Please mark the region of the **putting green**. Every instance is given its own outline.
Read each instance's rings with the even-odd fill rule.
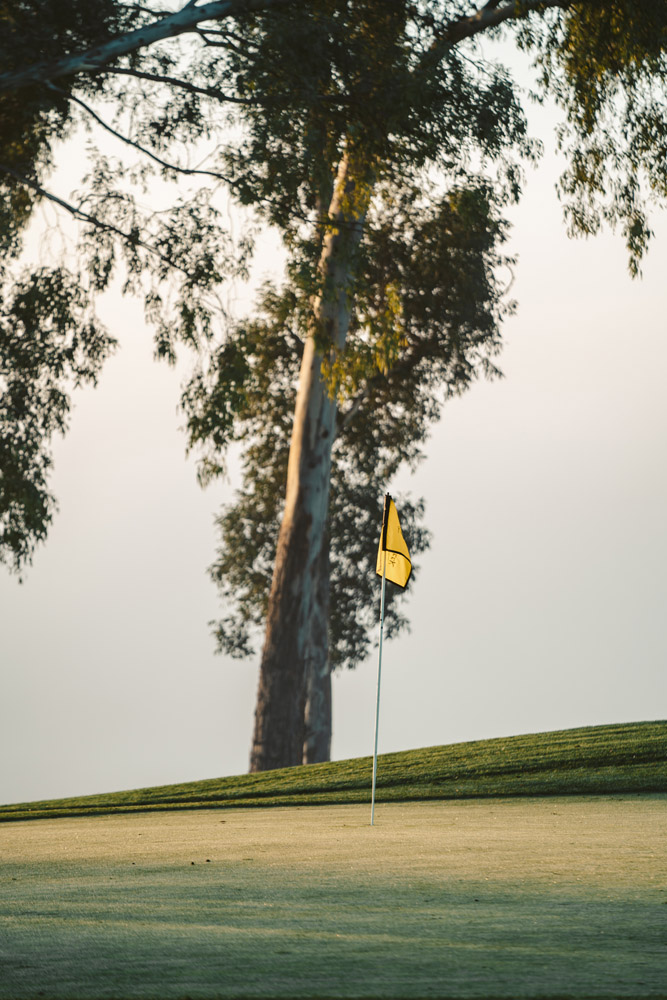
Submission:
[[[368,807],[358,805],[141,814],[20,822],[0,826],[0,996],[3,1000],[41,997],[86,1000],[109,998],[350,997],[575,998],[667,997],[667,795],[451,801],[379,805],[371,829]]]

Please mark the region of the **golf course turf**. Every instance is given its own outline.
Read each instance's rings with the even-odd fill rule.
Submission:
[[[369,825],[368,759],[116,794],[4,807],[0,829],[0,1000],[253,1000],[322,998],[397,1000],[667,1000],[667,722],[598,727],[393,754],[380,758],[381,791],[374,828]]]
[[[440,746],[381,755],[378,763],[377,802],[493,797],[631,793],[667,791],[667,720],[591,727]],[[0,806],[0,821],[161,810],[260,806],[329,805],[369,801],[372,760],[368,757],[265,772],[106,794]]]

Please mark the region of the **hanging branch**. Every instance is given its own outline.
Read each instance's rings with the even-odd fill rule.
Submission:
[[[123,75],[158,83],[184,90],[189,93],[208,97],[221,103],[230,103],[250,107],[288,107],[294,95],[290,94],[283,98],[243,98],[227,94],[215,87],[202,87],[180,78],[121,67],[110,66],[105,68],[105,72],[114,75]],[[340,95],[321,95],[315,95],[314,100],[324,104],[339,105],[347,105],[351,103],[351,98]]]
[[[231,186],[235,183],[231,178],[214,171],[183,167],[177,164],[169,163],[135,141],[119,132],[102,119],[89,105],[79,98],[71,94],[67,94],[65,91],[51,83],[45,85],[50,89],[61,94],[79,106],[104,129],[124,143],[134,148],[151,159],[164,168],[181,174],[207,176],[223,181]]]
[[[263,103],[255,99],[235,97],[226,94],[218,88],[212,87],[202,87],[185,80],[167,75],[155,74],[128,68],[111,66],[105,68],[105,72],[116,75],[123,75],[158,83],[166,84],[186,91],[195,94],[211,98],[221,102],[225,102],[248,106],[254,106]]]
[[[66,211],[73,217],[78,220],[87,222],[103,231],[111,232],[120,237],[127,243],[140,247],[158,258],[169,267],[179,271],[190,277],[189,271],[184,267],[162,253],[157,249],[144,241],[134,234],[125,231],[86,212],[82,209],[53,194],[31,179],[0,162],[0,171],[8,175],[46,199],[57,205]]]

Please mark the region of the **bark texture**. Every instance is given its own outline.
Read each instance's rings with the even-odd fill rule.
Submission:
[[[326,541],[332,446],[335,436],[336,406],[322,373],[323,361],[329,354],[343,348],[349,326],[355,253],[361,238],[368,201],[366,185],[362,188],[359,170],[354,169],[352,157],[345,155],[341,160],[328,213],[329,224],[319,263],[321,291],[313,301],[312,320],[302,359],[288,465],[285,509],[279,534],[275,566],[269,600],[265,641],[262,655],[250,768],[251,772],[302,764],[306,737],[304,717],[308,677],[312,675],[324,689],[327,683],[322,666],[322,650],[326,648],[326,628],[320,624],[328,619],[328,590],[321,587],[322,554]],[[315,671],[308,669],[317,662]]]
[[[329,539],[327,531],[319,561],[317,582],[315,591],[313,611],[311,615],[311,632],[306,657],[306,696],[304,722],[303,764],[323,762],[330,760],[331,742],[332,708],[331,675],[328,642],[328,619],[330,582],[329,573]]]

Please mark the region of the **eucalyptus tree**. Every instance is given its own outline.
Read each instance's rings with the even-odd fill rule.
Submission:
[[[349,332],[346,384],[337,418],[331,461],[331,491],[314,601],[317,611],[306,660],[305,763],[329,758],[331,730],[331,669],[354,666],[366,657],[377,622],[377,589],[374,572],[379,525],[379,501],[386,484],[402,465],[414,466],[421,456],[422,445],[445,397],[465,390],[479,373],[496,374],[493,359],[499,348],[501,316],[512,304],[505,302],[496,274],[506,262],[499,252],[506,229],[490,203],[491,191],[480,185],[439,198],[404,189],[399,197],[386,192],[384,203],[369,217],[364,248],[360,255],[354,311]],[[258,316],[241,324],[227,343],[220,347],[208,372],[196,372],[184,395],[191,446],[205,445],[201,476],[216,475],[227,444],[237,440],[243,444],[244,482],[236,501],[220,515],[221,544],[212,571],[229,613],[215,628],[220,649],[239,657],[252,653],[251,639],[266,616],[284,499],[294,404],[307,335],[308,301],[293,282],[280,291],[265,289]],[[423,505],[401,499],[401,522],[413,556],[420,554],[429,539],[422,525]],[[387,603],[387,635],[396,634],[406,623],[391,587]],[[369,325],[376,331],[384,321],[382,336],[369,339]]]
[[[178,340],[203,348],[213,338],[216,315],[213,293],[230,269],[243,269],[246,246],[238,257],[219,225],[212,196],[203,190],[154,219],[143,218],[125,186],[132,178],[129,170],[98,156],[85,192],[72,202],[55,195],[29,169],[39,159],[45,177],[50,130],[60,135],[72,118],[93,118],[144,155],[164,177],[206,175],[280,231],[288,251],[290,283],[299,303],[300,365],[285,473],[286,483],[266,618],[252,763],[258,769],[301,761],[307,663],[323,658],[328,509],[335,446],[365,407],[399,409],[392,394],[376,399],[382,385],[399,394],[412,366],[429,385],[428,421],[436,417],[442,396],[457,384],[456,371],[483,369],[498,332],[501,299],[494,291],[481,302],[495,325],[492,332],[475,318],[461,329],[444,310],[411,314],[408,279],[428,297],[422,274],[389,260],[380,274],[374,236],[382,218],[412,218],[412,254],[418,259],[424,232],[437,232],[444,215],[472,200],[487,228],[481,259],[487,277],[496,264],[499,210],[520,192],[520,159],[534,157],[517,89],[507,71],[484,58],[477,40],[502,28],[535,57],[541,89],[565,109],[558,139],[569,160],[560,189],[573,232],[594,232],[605,221],[622,227],[634,272],[650,239],[646,202],[665,196],[665,48],[667,8],[662,0],[637,4],[624,0],[490,0],[478,9],[459,0],[236,0],[202,3],[191,0],[172,13],[121,2],[104,4],[107,36],[90,40],[72,26],[53,32],[55,41],[26,59],[26,45],[0,76],[1,113],[15,102],[38,102],[37,116],[4,114],[0,139],[2,194],[10,222],[26,214],[35,197],[52,197],[83,222],[83,253],[93,294],[109,282],[122,244],[130,291],[141,291],[158,332],[158,353],[171,358]],[[217,147],[204,166],[194,167],[184,152],[209,140]],[[34,141],[44,122],[45,141],[21,163],[12,158],[27,140]],[[244,388],[224,402],[243,419]],[[52,2],[16,4],[17,11],[59,7]],[[95,101],[119,110],[111,125]],[[35,536],[35,525],[26,521],[22,530]]]
[[[207,435],[220,432],[219,413],[227,411],[227,401],[236,396],[233,423],[226,428],[229,439],[243,442],[243,481],[234,501],[224,507],[217,519],[220,540],[210,573],[218,588],[225,614],[214,626],[218,650],[239,659],[254,655],[266,615],[284,496],[294,398],[304,339],[296,323],[293,291],[265,289],[258,316],[240,325],[232,342],[219,349],[206,379],[200,371],[192,377],[184,395],[191,446],[205,444],[205,459],[200,466],[200,475],[211,476],[220,461],[220,441],[214,446]],[[331,493],[318,604],[323,641],[318,651],[312,649],[307,666],[303,763],[329,760],[331,744],[331,670],[356,667],[369,653],[370,639],[377,626],[377,588],[373,571],[377,544],[378,499],[390,473],[400,463],[384,413],[369,416],[362,410],[357,421],[365,431],[349,444],[340,434],[332,456]],[[400,518],[414,558],[427,546],[428,534],[423,526],[423,505],[402,497]],[[386,627],[388,636],[396,634],[408,623],[391,588],[387,588]],[[373,419],[383,424],[384,461],[374,449]],[[416,442],[406,442],[401,451],[416,452]]]
[[[326,674],[327,528],[333,450],[339,417],[345,418],[345,399],[355,408],[370,401],[372,380],[379,371],[386,375],[410,353],[403,289],[389,265],[364,302],[364,254],[376,214],[391,214],[406,191],[412,198],[428,167],[439,168],[452,190],[470,173],[474,156],[496,162],[510,196],[516,181],[514,151],[530,156],[523,115],[507,76],[498,69],[467,63],[455,48],[436,60],[430,59],[434,36],[428,17],[402,3],[366,2],[353,4],[321,3],[309,18],[289,7],[266,18],[253,16],[237,26],[229,51],[229,76],[235,80],[239,99],[251,94],[257,102],[245,107],[243,141],[225,153],[225,165],[240,201],[257,206],[268,221],[280,228],[290,255],[290,273],[304,300],[303,346],[292,420],[285,493],[267,609],[251,764],[255,770],[301,762],[307,677]],[[423,225],[438,229],[438,198],[422,205]],[[432,323],[445,339],[450,331],[444,314],[432,316]],[[430,336],[415,323],[414,341]]]

